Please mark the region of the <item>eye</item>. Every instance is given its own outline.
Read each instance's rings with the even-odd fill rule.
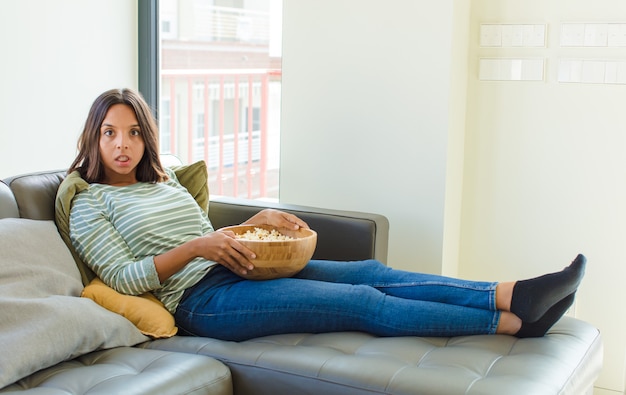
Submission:
[[[108,136],[112,136],[113,134],[113,130],[111,129],[107,129],[103,131],[103,135]]]
[[[141,135],[140,130],[131,130],[131,135],[134,136],[139,136]]]

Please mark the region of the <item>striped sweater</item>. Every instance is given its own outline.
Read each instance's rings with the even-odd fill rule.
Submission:
[[[154,263],[154,257],[170,250],[189,240],[214,231],[208,218],[185,188],[179,184],[173,171],[168,170],[169,180],[161,183],[140,183],[119,187],[102,184],[91,184],[88,189],[78,194],[74,199],[70,215],[70,238],[81,259],[107,284],[121,293],[135,295],[150,291],[161,301],[170,312],[174,313],[185,289],[197,283],[216,263],[202,258],[196,258],[161,284]]]

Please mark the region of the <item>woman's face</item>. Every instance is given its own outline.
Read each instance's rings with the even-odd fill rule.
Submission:
[[[119,186],[128,185],[136,183],[136,169],[144,154],[145,144],[134,110],[126,104],[116,104],[110,107],[100,127],[100,153],[105,174],[104,183]]]

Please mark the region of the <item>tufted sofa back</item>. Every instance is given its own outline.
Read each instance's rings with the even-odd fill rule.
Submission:
[[[300,217],[318,232],[318,243],[313,259],[358,260],[374,258],[386,264],[389,224],[386,217],[375,214],[332,210],[277,203],[250,201],[242,201],[238,199],[222,197],[212,197],[210,205],[209,216],[215,228],[241,223],[264,208],[273,208],[294,213]],[[0,218],[23,218],[39,220],[55,220],[55,201],[58,187],[66,175],[66,170],[57,170],[33,173],[10,177],[0,182]],[[346,242],[346,234],[351,234],[350,242]]]

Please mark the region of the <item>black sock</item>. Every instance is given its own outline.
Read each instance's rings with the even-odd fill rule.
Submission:
[[[520,338],[535,337],[543,337],[549,329],[565,314],[574,301],[575,297],[575,293],[572,293],[554,305],[537,321],[532,323],[522,323],[521,329],[514,335]]]
[[[560,272],[552,273],[531,279],[518,281],[514,286],[513,291],[510,311],[521,319],[524,323],[531,323],[538,320],[554,305],[570,294],[574,293],[581,281],[585,270],[586,258],[580,253],[571,264]]]

